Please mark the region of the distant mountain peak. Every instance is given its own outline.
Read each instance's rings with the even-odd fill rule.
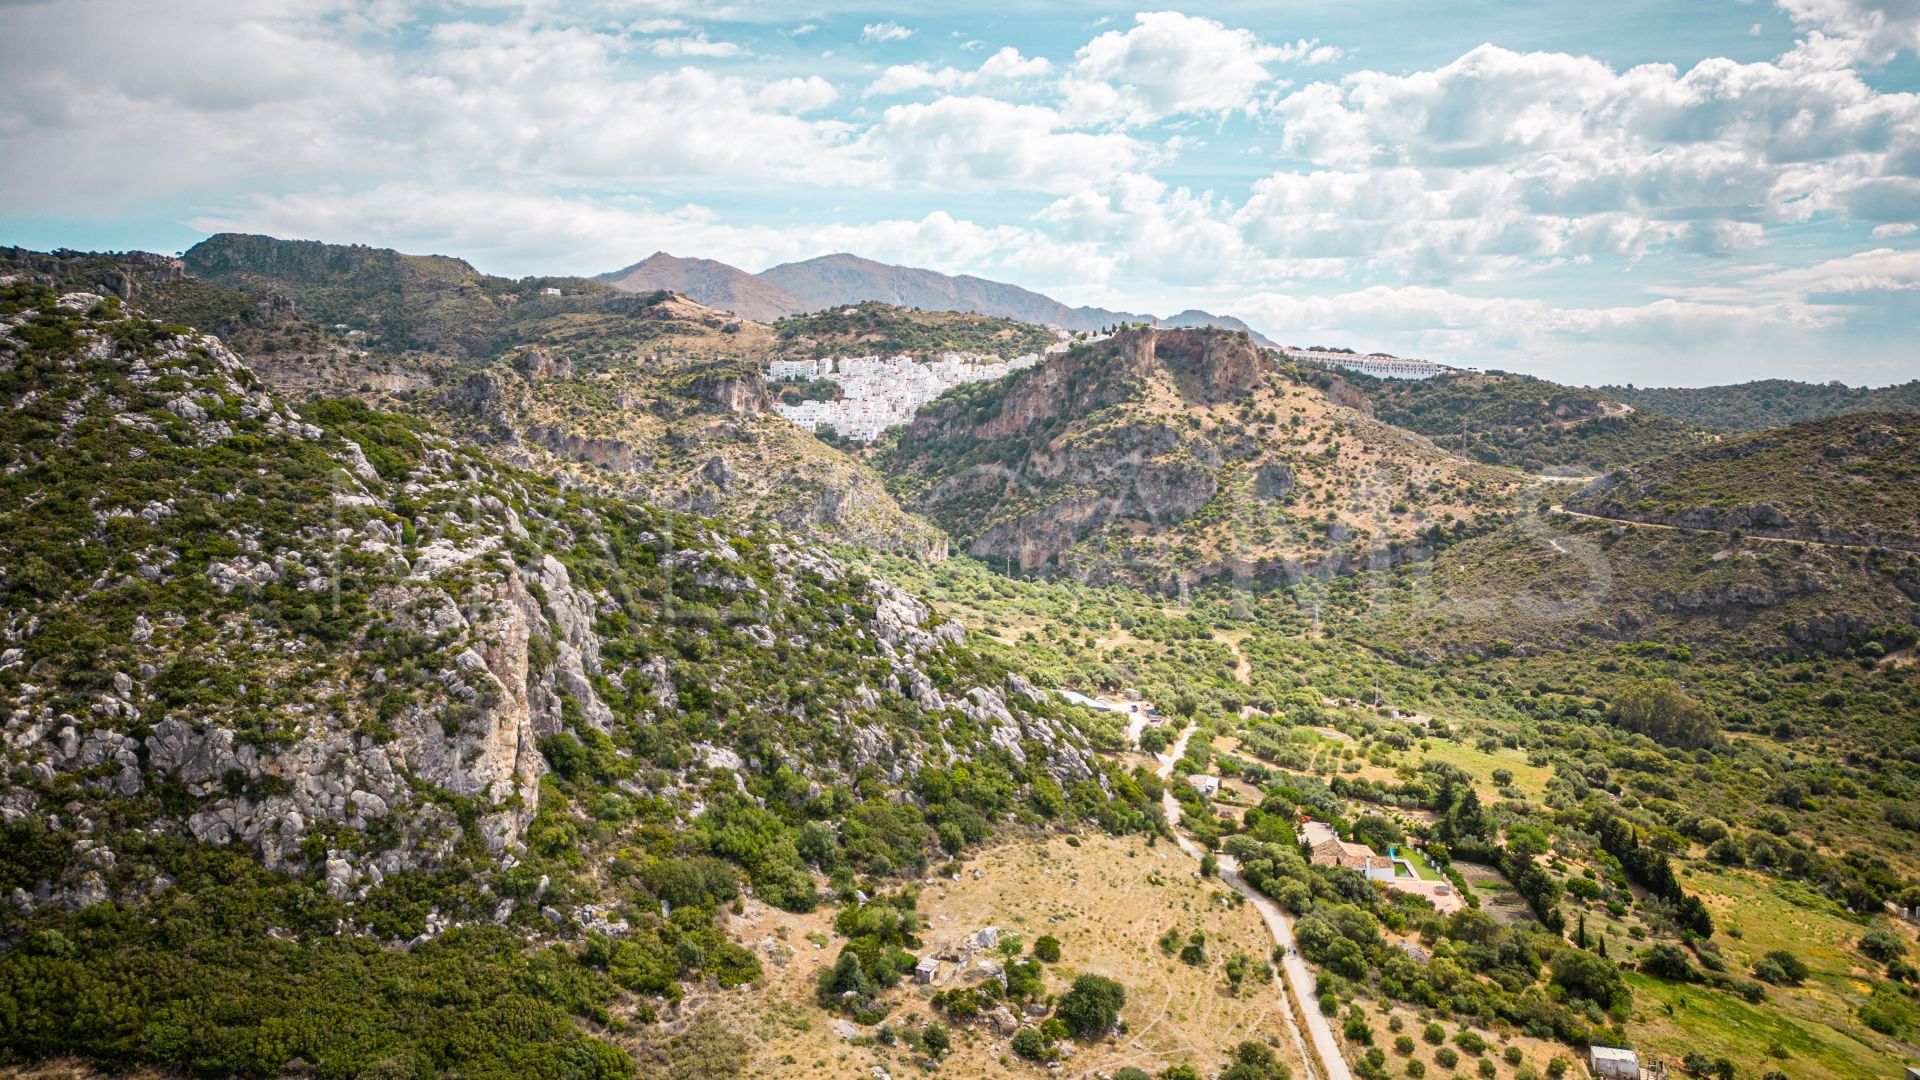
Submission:
[[[712,259],[679,257],[660,250],[642,261],[598,278],[622,290],[673,289],[696,301],[757,321],[770,322],[785,316],[871,301],[924,310],[968,312],[1076,330],[1095,330],[1121,323],[1152,321],[1153,316],[1089,306],[1073,307],[1030,289],[973,275],[951,275],[928,269],[890,264],[848,252],[834,252],[776,266],[754,275]],[[1214,327],[1247,331],[1259,345],[1274,344],[1238,319],[1190,309],[1164,323],[1171,326]]]
[[[693,301],[758,322],[768,322],[809,309],[805,302],[759,277],[713,259],[675,256],[663,250],[620,270],[600,275],[598,279],[624,291],[641,292],[663,289],[679,293]]]

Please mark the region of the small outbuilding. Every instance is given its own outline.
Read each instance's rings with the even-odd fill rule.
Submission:
[[[1589,1054],[1590,1071],[1597,1080],[1640,1080],[1639,1064],[1635,1052],[1628,1049],[1590,1045]]]
[[[939,974],[940,962],[936,956],[930,955],[918,961],[914,969],[914,976],[916,983],[927,984],[933,983]]]

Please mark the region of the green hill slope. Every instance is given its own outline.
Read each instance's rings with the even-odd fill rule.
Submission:
[[[923,311],[874,302],[865,303],[781,319],[773,325],[785,351],[822,357],[827,355],[900,354],[924,355],[942,351],[976,352],[1009,357],[1042,350],[1057,340],[1053,332],[1042,326],[967,312]]]
[[[630,1076],[621,1031],[650,1025],[686,984],[752,981],[759,961],[720,932],[715,918],[739,897],[803,911],[824,896],[904,881],[1008,819],[1095,814],[1120,829],[1148,821],[1149,797],[1090,752],[1089,738],[1044,695],[968,649],[964,634],[903,593],[781,534],[736,531],[504,465],[413,420],[334,400],[297,409],[273,394],[217,339],[143,318],[112,299],[13,282],[0,291],[0,598],[5,824],[0,827],[0,1050],[14,1060],[72,1053],[117,1069],[153,1065],[214,1074]]]
[[[1567,502],[1568,509],[1592,514],[1697,529],[1744,531],[1753,535],[1920,550],[1920,413],[1846,415],[1773,429],[1649,461],[1601,480]]]
[[[1849,387],[1838,383],[1817,384],[1775,379],[1740,384],[1698,388],[1600,387],[1600,393],[1644,409],[1724,432],[1745,432],[1848,413],[1863,412],[1920,411],[1920,380],[1882,388]]]
[[[1562,475],[1590,475],[1702,442],[1706,436],[1696,426],[1620,405],[1620,399],[1519,374],[1450,372],[1425,380],[1378,379],[1358,374],[1342,374],[1372,402],[1378,418],[1428,437],[1438,445],[1486,463],[1512,466],[1529,472]]]

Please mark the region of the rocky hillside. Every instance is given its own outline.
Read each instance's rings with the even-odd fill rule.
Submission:
[[[940,531],[902,509],[874,470],[774,413],[760,364],[738,359],[700,359],[668,354],[632,359],[575,362],[564,348],[531,347],[471,373],[420,408],[450,428],[521,464],[607,485],[649,503],[694,513],[770,522],[786,529],[934,559],[946,557],[948,542]]]
[[[967,312],[1042,326],[1088,331],[1131,322],[1150,321],[1150,316],[1086,306],[1074,307],[1018,286],[967,275],[953,276],[925,269],[886,264],[843,252],[776,266],[754,275],[715,260],[677,257],[661,252],[621,270],[599,275],[596,280],[626,291],[665,289],[679,292],[699,302],[750,319],[771,322],[785,316],[871,302],[932,312]],[[1249,329],[1240,320],[1191,309],[1169,319],[1169,326]]]
[[[1604,477],[1567,501],[1568,509],[1589,514],[1701,530],[1745,532],[1750,535],[1920,551],[1920,413],[1871,413],[1839,416],[1766,431],[1658,458]]]
[[[759,962],[715,926],[719,911],[736,900],[804,910],[823,893],[874,887],[985,836],[999,818],[1090,813],[1121,829],[1148,821],[1148,797],[1090,754],[1087,738],[1045,695],[970,652],[961,632],[909,596],[777,532],[741,533],[512,467],[412,420],[339,400],[295,407],[272,392],[217,338],[145,318],[115,298],[0,281],[0,626],[0,697],[4,702],[0,797],[0,1045],[27,1056],[74,1054],[122,1069],[147,1064],[232,1074],[630,1076],[623,1031],[653,1024],[689,981],[753,980]]]
[[[1364,398],[1336,378],[1315,385],[1237,332],[1190,329],[1127,331],[1094,347],[1081,346],[997,383],[963,387],[928,407],[881,461],[903,503],[930,516],[972,554],[1027,570],[1059,571],[1089,581],[1134,581],[1168,588],[1222,575],[1283,582],[1417,556],[1441,536],[1496,517],[1523,486],[1519,475],[1464,462],[1369,416]]]
[[[300,398],[360,392],[392,394],[430,386],[436,371],[446,366],[445,359],[427,355],[393,353],[347,325],[324,325],[305,315],[287,291],[269,286],[250,291],[213,284],[188,273],[182,260],[150,253],[107,254],[70,252],[44,253],[0,248],[0,274],[43,283],[61,292],[83,291],[119,297],[164,323],[202,328],[217,334],[278,391]]]
[[[1837,415],[1861,412],[1920,412],[1920,380],[1880,388],[1852,387],[1836,382],[1818,384],[1776,379],[1721,386],[1662,388],[1608,385],[1599,391],[1617,400],[1722,432],[1746,432]]]
[[[1705,442],[1709,436],[1694,425],[1647,413],[1589,389],[1570,387],[1519,374],[1456,371],[1423,380],[1379,379],[1351,372],[1340,375],[1367,396],[1380,419],[1429,437],[1435,444],[1489,464],[1509,465],[1528,472],[1561,475],[1597,475],[1607,469]]]
[[[550,298],[451,260],[374,249],[292,243],[249,237],[217,237],[196,248],[187,263],[150,255],[107,256],[10,252],[5,263],[22,277],[65,289],[99,287],[159,310],[164,321],[185,326],[200,317],[234,332],[237,353],[277,391],[304,399],[354,393],[434,419],[524,465],[605,482],[656,505],[813,531],[820,536],[940,558],[947,549],[945,536],[900,508],[871,469],[773,414],[760,379],[761,365],[780,350],[798,348],[761,323],[746,322],[671,293],[621,294],[604,289]],[[395,347],[430,326],[470,311],[486,325],[473,334],[427,333],[437,352]],[[997,325],[969,336],[959,331],[930,338],[937,347],[993,338],[1007,328]],[[211,283],[187,271],[190,263],[209,267],[225,284]],[[310,304],[345,323],[324,325],[307,314]],[[1009,324],[1027,340],[1052,337],[1035,328]],[[416,329],[397,339],[389,331],[403,323]],[[979,319],[900,313],[922,319]]]
[[[596,277],[615,288],[628,292],[673,291],[746,319],[767,323],[811,309],[808,303],[768,281],[716,260],[676,257],[664,252],[657,253],[626,268]]]
[[[974,312],[1037,324],[1056,325],[1071,329],[1095,329],[1112,323],[1136,320],[1142,316],[1090,307],[1072,307],[1030,290],[969,275],[952,276],[925,269],[886,264],[844,253],[774,266],[757,276],[797,297],[814,310],[874,300],[901,307]]]
[[[1920,556],[1898,551],[1873,552],[1601,521],[1570,515],[1547,514],[1522,520],[1438,551],[1430,562],[1398,568],[1390,578],[1370,583],[1366,617],[1355,635],[1385,654],[1429,659],[1652,642],[1689,645],[1703,655],[1729,649],[1766,655],[1838,653],[1875,637],[1877,630],[1920,623]]]

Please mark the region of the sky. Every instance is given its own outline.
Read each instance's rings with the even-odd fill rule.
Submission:
[[[1056,1],[920,6],[870,3],[377,0],[0,0],[0,244],[178,253],[212,232],[234,230],[461,256],[491,274],[604,273],[660,251],[719,259],[750,271],[835,251],[1013,282],[1069,302],[1166,315],[1192,306],[1240,317],[1282,343],[1334,345],[1535,374],[1573,384],[1707,385],[1768,377],[1881,385],[1920,377],[1920,0],[1382,2],[1371,0],[1190,4],[1160,11]]]

